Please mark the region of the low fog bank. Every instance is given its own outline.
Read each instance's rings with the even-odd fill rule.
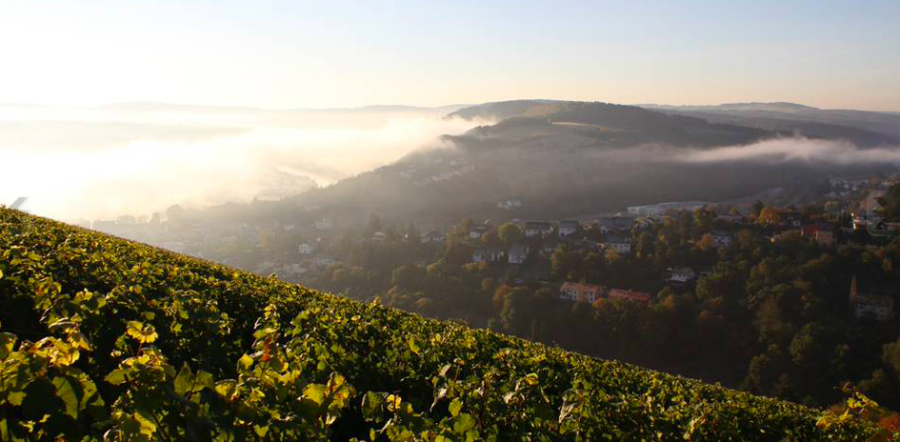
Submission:
[[[708,148],[683,148],[660,144],[649,144],[623,149],[588,151],[591,157],[613,162],[634,163],[689,164],[698,165],[724,163],[742,163],[758,165],[773,165],[785,163],[803,163],[839,166],[858,166],[873,165],[900,166],[900,146],[885,146],[874,148],[861,148],[849,142],[843,141],[811,139],[803,137],[792,137],[771,139],[747,145],[736,145]]]
[[[730,161],[782,162],[796,160],[830,163],[841,165],[880,164],[889,164],[900,165],[900,146],[891,146],[862,149],[848,142],[825,140],[816,140],[799,137],[768,140],[745,146],[731,146],[711,149],[693,150],[676,156],[679,160],[687,162],[706,163]]]
[[[267,111],[239,108],[212,108],[160,105],[132,104],[88,109],[0,106],[0,204],[11,204],[19,195],[30,198],[23,208],[35,214],[71,221],[82,219],[109,219],[124,215],[148,215],[174,204],[200,206],[230,202],[245,202],[255,198],[282,198],[317,185],[326,185],[397,160],[412,151],[439,145],[440,135],[462,133],[478,123],[455,119],[441,119],[445,111],[423,108],[391,108],[308,111]]]

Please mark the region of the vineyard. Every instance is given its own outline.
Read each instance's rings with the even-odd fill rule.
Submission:
[[[827,417],[822,411],[608,361],[603,361],[450,322],[433,321],[377,305],[359,303],[65,225],[12,210],[0,210],[0,440],[367,440],[371,441],[582,440],[869,440],[875,428],[851,415]]]

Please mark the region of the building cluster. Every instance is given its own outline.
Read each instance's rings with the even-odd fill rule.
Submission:
[[[661,203],[652,205],[634,206],[627,207],[627,211],[630,215],[639,216],[659,216],[674,211],[679,211],[683,210],[690,211],[703,208],[710,205],[710,203],[698,201],[688,201],[684,202],[675,202]]]
[[[609,289],[603,285],[569,282],[564,282],[560,288],[560,299],[576,302],[581,302],[594,303],[603,299],[630,301],[646,305],[652,300],[653,296],[648,293],[632,290],[615,288]]]
[[[578,233],[583,232],[583,226],[576,220],[542,221],[522,221],[517,223],[523,235],[522,243],[513,244],[507,251],[499,248],[484,247],[478,248],[473,252],[472,261],[478,263],[485,262],[489,263],[504,262],[515,265],[524,263],[531,257],[549,259],[557,248],[564,245],[573,250],[585,249],[597,252],[612,250],[621,255],[628,255],[632,253],[632,229],[648,227],[652,224],[644,219],[628,215],[617,215],[598,219],[596,223],[603,237],[599,240],[588,239]],[[488,224],[474,224],[469,228],[468,237],[472,240],[478,240],[495,227]],[[444,237],[435,230],[422,236],[423,242],[443,241]]]

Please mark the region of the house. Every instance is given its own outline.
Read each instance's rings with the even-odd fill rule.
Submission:
[[[615,230],[616,230],[616,223],[614,217],[604,217],[597,220],[596,219],[596,223],[599,227],[601,233],[606,234]]]
[[[333,223],[331,220],[327,219],[322,219],[315,222],[315,228],[318,230],[331,230],[333,227]]]
[[[501,259],[503,254],[500,250],[492,248],[486,249],[477,249],[473,252],[473,256],[472,260],[477,263],[486,262],[496,262]]]
[[[556,250],[562,243],[555,241],[544,241],[539,252],[541,256],[547,258],[551,257]]]
[[[509,264],[521,264],[525,262],[528,256],[529,251],[527,246],[520,244],[514,244],[510,249],[508,255],[508,260]]]
[[[645,231],[650,229],[656,224],[660,223],[661,219],[654,216],[646,216],[639,218],[635,219],[634,224],[634,228],[640,231]]]
[[[789,211],[781,213],[782,223],[785,227],[792,228],[799,228],[803,225],[805,218],[803,214],[795,211]]]
[[[714,231],[710,233],[712,234],[713,242],[715,247],[726,247],[730,246],[733,241],[733,237],[730,233],[723,231]]]
[[[771,244],[776,244],[782,242],[801,236],[801,230],[787,230],[774,235],[770,239]]]
[[[442,234],[436,230],[431,230],[426,233],[421,235],[421,243],[432,243],[443,242],[445,238],[443,234]]]
[[[491,226],[487,224],[481,224],[477,225],[473,225],[469,230],[469,237],[472,239],[480,239],[483,235],[489,231]]]
[[[706,207],[709,203],[698,201],[685,201],[683,202],[669,202],[652,205],[638,206],[631,206],[627,208],[627,213],[634,215],[661,215],[668,212],[683,211],[692,211]]]
[[[631,239],[625,236],[616,234],[608,234],[606,240],[602,246],[606,249],[610,249],[615,250],[618,254],[623,255],[627,255],[631,253]]]
[[[739,224],[743,222],[745,218],[741,215],[729,214],[721,214],[716,216],[716,220],[722,221],[735,224]]]
[[[870,219],[867,213],[863,213],[861,214],[854,214],[852,224],[853,222],[853,227],[855,231],[863,231],[868,229]]]
[[[833,224],[825,222],[816,222],[818,223],[807,224],[802,227],[801,232],[801,236],[813,238],[819,244],[825,247],[830,247],[834,245],[835,237],[834,238],[835,227]]]
[[[851,284],[850,295],[850,302],[856,318],[872,317],[880,321],[884,321],[889,319],[893,316],[894,310],[894,300],[889,293],[879,292],[864,292],[859,290],[856,276],[854,276]]]
[[[579,283],[569,282],[565,282],[560,289],[560,299],[570,301],[578,301],[592,303],[606,295],[606,288],[600,285]]]
[[[895,235],[896,235],[900,234],[900,222],[883,222],[884,227],[888,234]]]
[[[336,262],[333,258],[327,257],[315,257],[314,259],[313,257],[313,262],[316,266],[321,267],[327,267],[335,264]]]
[[[526,237],[536,237],[549,235],[553,232],[553,227],[550,222],[542,221],[530,221],[525,223],[524,233]]]
[[[558,235],[561,237],[566,237],[576,233],[578,229],[579,225],[578,221],[572,220],[563,220],[559,222]]]
[[[613,220],[615,228],[620,231],[627,231],[631,230],[635,222],[636,217],[632,216],[625,216],[617,215]]]
[[[882,219],[878,221],[871,221],[869,225],[871,234],[876,235],[894,236],[900,234],[900,222],[888,222]]]
[[[521,200],[515,199],[511,199],[503,201],[497,203],[498,208],[505,210],[509,210],[523,206]]]
[[[302,255],[311,255],[316,251],[316,247],[314,243],[304,242],[299,245],[299,253]]]
[[[818,223],[816,230],[815,239],[818,244],[824,247],[830,247],[834,246],[835,242],[835,226],[830,223]]]
[[[696,272],[692,269],[688,267],[676,267],[672,269],[671,277],[668,280],[671,284],[679,286],[683,286],[696,278]]]
[[[645,304],[649,303],[652,298],[652,295],[648,293],[623,289],[611,289],[608,294],[609,299],[625,300]]]
[[[586,239],[581,239],[571,243],[571,250],[586,250],[594,252],[597,252],[601,250],[600,244],[595,241],[590,240]]]

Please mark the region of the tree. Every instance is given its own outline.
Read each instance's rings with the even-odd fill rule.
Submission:
[[[491,247],[501,247],[502,245],[497,229],[490,228],[480,238],[481,242],[486,246]]]
[[[509,247],[518,242],[523,238],[523,234],[520,228],[516,225],[512,223],[505,223],[499,227],[499,236],[505,247],[509,248]]]
[[[898,380],[900,380],[900,337],[895,341],[884,345],[883,348],[882,359],[885,365],[886,365],[892,369]]]
[[[713,250],[715,247],[715,241],[713,235],[709,233],[705,233],[702,237],[698,244],[698,246],[702,251],[707,252]]]
[[[504,294],[503,303],[500,314],[500,320],[504,330],[513,333],[522,333],[526,331],[529,320],[527,313],[527,306],[529,295],[526,289],[522,288],[515,288]]]
[[[829,354],[827,348],[824,344],[825,332],[822,326],[814,323],[809,323],[804,326],[794,337],[790,345],[789,349],[793,362],[799,366],[808,368],[823,367],[823,363]]]
[[[753,216],[759,217],[764,207],[765,207],[761,200],[757,200],[753,205],[751,209],[751,212]]]
[[[561,246],[554,251],[551,257],[551,270],[553,275],[558,278],[566,278],[574,268],[573,260],[569,253]]]
[[[367,231],[368,235],[372,235],[382,230],[382,226],[380,218],[376,214],[372,213],[369,217],[367,224]]]
[[[758,219],[761,224],[768,225],[776,225],[781,223],[782,219],[781,212],[777,209],[771,206],[766,206],[761,211]]]
[[[605,256],[605,260],[608,265],[615,265],[621,261],[621,257],[616,250],[609,248],[611,249],[606,250]]]

